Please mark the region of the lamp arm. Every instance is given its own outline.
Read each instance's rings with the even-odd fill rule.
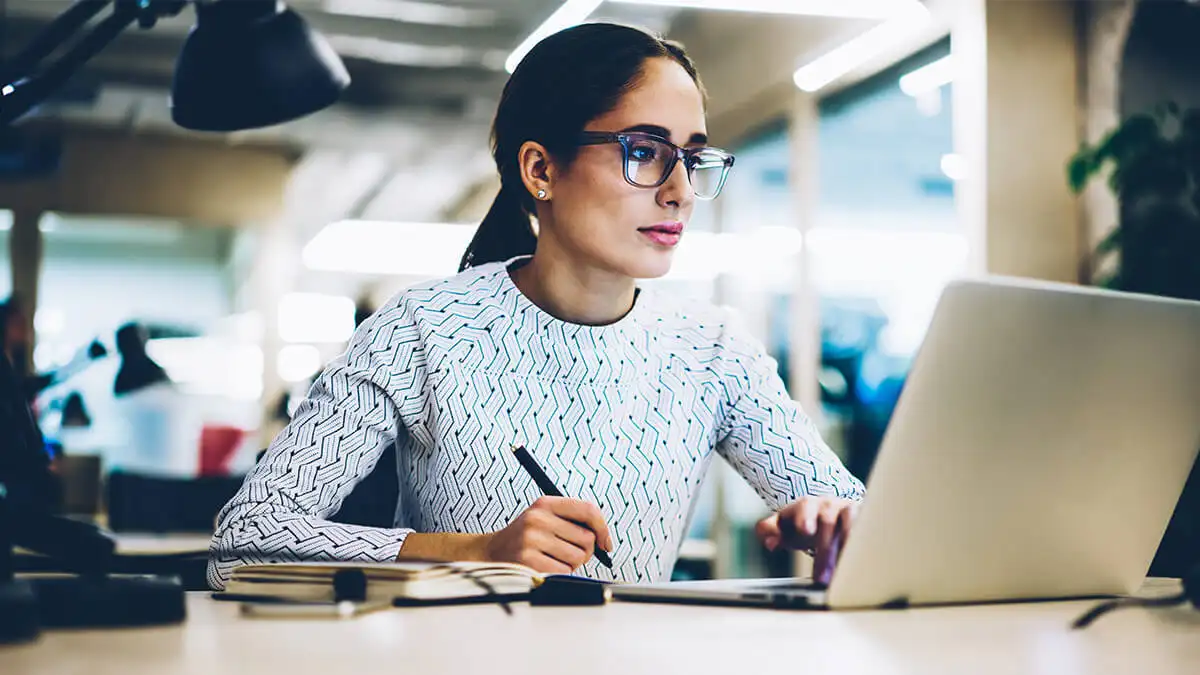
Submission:
[[[107,5],[112,4],[106,0],[77,0],[75,4],[59,17],[16,58],[11,68],[7,65],[2,69],[6,77],[0,81],[0,127],[7,126],[27,112],[64,83],[80,68],[120,35],[131,23],[138,21],[142,27],[151,28],[158,17],[176,14],[188,3],[184,0],[117,0],[113,13],[102,21],[89,33],[79,40],[64,56],[41,73],[24,76],[24,71],[33,67]]]
[[[66,41],[93,17],[111,3],[107,0],[76,0],[72,6],[61,15],[55,19],[18,54],[7,62],[0,65],[0,82],[7,84],[20,79],[35,69],[38,64]]]

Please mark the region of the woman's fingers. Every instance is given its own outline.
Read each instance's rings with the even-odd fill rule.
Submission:
[[[817,517],[817,530],[814,543],[814,580],[824,584],[828,582],[837,559],[838,525],[841,511],[848,506],[844,503],[832,501],[826,501],[821,504]]]
[[[778,513],[774,513],[756,523],[755,530],[756,536],[768,550],[774,551],[779,545],[782,539],[782,535],[779,523],[780,518]]]

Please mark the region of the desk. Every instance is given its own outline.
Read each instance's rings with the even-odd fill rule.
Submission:
[[[120,559],[114,563],[113,571],[138,574],[149,573],[179,575],[186,589],[207,589],[206,568],[210,535],[185,533],[164,534],[150,533],[120,533],[115,535],[116,551]],[[20,572],[57,571],[62,569],[61,563],[18,547],[14,547],[14,568]],[[169,561],[155,561],[156,556],[178,556],[189,553],[188,557]]]
[[[207,555],[211,539],[211,534],[181,533],[168,533],[164,534],[150,533],[118,533],[113,536],[116,541],[116,549],[118,554],[127,555],[159,555],[195,552]]]
[[[1200,673],[1200,612],[1184,608],[1119,610],[1084,631],[1071,631],[1067,625],[1092,602],[1032,603],[872,612],[807,612],[623,603],[581,608],[537,608],[517,603],[512,617],[493,605],[388,610],[346,620],[242,619],[235,604],[212,601],[205,593],[191,593],[186,625],[153,629],[45,633],[37,643],[0,648],[0,673],[68,674],[283,673],[437,673],[611,675],[655,674],[897,673],[1138,674]]]

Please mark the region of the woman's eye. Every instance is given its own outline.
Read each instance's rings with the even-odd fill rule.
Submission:
[[[635,145],[630,148],[629,153],[630,159],[640,162],[649,162],[654,160],[657,154],[656,148],[652,145]]]

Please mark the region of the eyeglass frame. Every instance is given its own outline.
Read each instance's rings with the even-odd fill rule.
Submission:
[[[735,161],[735,155],[723,149],[709,146],[693,148],[681,148],[665,138],[656,134],[638,131],[619,132],[584,131],[580,133],[578,142],[580,146],[599,145],[613,143],[621,145],[623,154],[622,173],[627,183],[637,188],[654,189],[660,187],[667,182],[680,160],[684,159],[684,166],[688,168],[687,176],[691,184],[693,168],[687,166],[690,158],[704,151],[721,153],[723,165],[721,179],[712,197],[702,197],[697,193],[696,198],[708,201],[716,199],[722,192]],[[668,160],[663,174],[657,182],[652,185],[644,185],[635,183],[629,173],[630,138],[640,138],[652,140],[665,145],[674,151]]]

